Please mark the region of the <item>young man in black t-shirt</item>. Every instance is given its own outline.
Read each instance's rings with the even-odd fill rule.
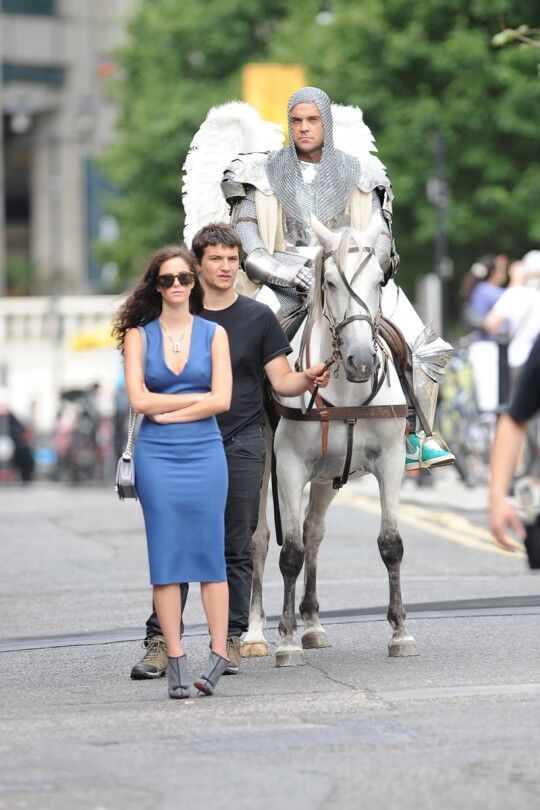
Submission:
[[[508,527],[512,529],[524,540],[531,568],[540,568],[540,517],[526,531],[508,499],[507,494],[527,429],[527,422],[540,413],[540,337],[538,337],[525,364],[512,401],[507,413],[501,416],[497,425],[491,457],[491,481],[489,497],[490,525],[496,540],[504,547],[513,549],[506,539],[505,532]]]
[[[202,228],[194,237],[192,247],[199,265],[199,277],[204,290],[205,307],[202,316],[223,326],[228,334],[233,374],[233,390],[230,410],[217,416],[224,443],[228,466],[229,486],[225,517],[225,552],[229,590],[229,617],[227,651],[230,665],[225,673],[236,674],[240,661],[241,635],[248,627],[252,574],[251,539],[257,524],[260,492],[265,460],[263,385],[266,376],[276,392],[284,396],[293,397],[305,392],[312,383],[325,387],[330,377],[322,363],[298,373],[291,369],[286,356],[291,350],[287,338],[276,317],[269,307],[237,293],[234,286],[239,267],[242,248],[240,239],[229,225],[214,224]],[[141,661],[132,668],[131,677],[135,679],[155,678],[165,674],[168,659],[155,611],[147,621],[146,652]],[[187,593],[187,586],[183,586],[182,597],[183,604]]]

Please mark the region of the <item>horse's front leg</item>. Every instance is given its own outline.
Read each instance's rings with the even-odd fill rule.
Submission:
[[[381,526],[378,541],[379,551],[388,571],[389,581],[389,603],[387,617],[393,629],[393,635],[388,645],[389,655],[393,657],[413,656],[418,654],[416,641],[406,628],[405,622],[406,616],[402,601],[400,578],[400,569],[403,556],[403,545],[398,526],[399,499],[404,465],[398,462],[403,452],[403,444],[400,437],[400,445],[395,447],[395,452],[391,449],[381,455],[375,466],[375,474],[379,484],[381,504]]]
[[[304,624],[304,630],[302,636],[302,647],[307,650],[327,647],[326,633],[319,621],[319,604],[317,594],[317,560],[319,547],[324,536],[326,521],[326,514],[329,506],[337,493],[333,488],[332,482],[322,484],[311,482],[309,503],[304,526],[304,534],[303,538],[305,553],[304,576],[304,593],[299,608]]]
[[[299,456],[288,450],[278,456],[277,468],[279,497],[283,537],[283,543],[279,563],[284,583],[284,594],[283,609],[279,627],[281,641],[276,651],[276,666],[280,667],[300,665],[304,663],[303,652],[296,639],[295,595],[296,583],[304,561],[304,548],[301,529],[300,516],[302,493],[307,481],[307,475],[304,464],[300,461]]]
[[[267,442],[267,457],[260,496],[259,513],[257,527],[252,538],[252,561],[253,565],[252,588],[248,630],[244,638],[242,648],[242,657],[261,657],[268,655],[268,644],[264,636],[265,616],[263,605],[263,580],[265,564],[268,551],[270,534],[266,516],[270,471],[271,447],[269,448]],[[267,438],[270,431],[268,427],[267,432]]]

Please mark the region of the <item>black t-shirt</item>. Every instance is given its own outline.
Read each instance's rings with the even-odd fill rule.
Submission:
[[[515,394],[508,410],[509,415],[517,422],[522,423],[526,422],[536,414],[540,412],[540,337],[538,337],[523,368],[518,383]]]
[[[221,325],[228,335],[232,367],[233,385],[232,398],[230,410],[216,416],[224,442],[240,430],[252,424],[264,424],[263,390],[264,366],[271,360],[282,354],[287,354],[292,351],[286,336],[275,315],[268,306],[239,295],[234,304],[223,310],[203,310],[202,317]]]

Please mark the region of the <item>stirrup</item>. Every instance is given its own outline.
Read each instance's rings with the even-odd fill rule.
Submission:
[[[439,434],[435,433],[428,437],[424,432],[413,433],[406,437],[406,446],[407,444],[405,467],[406,471],[425,469],[451,464],[455,461],[455,457],[450,451],[447,445]],[[431,442],[432,446],[428,446]]]

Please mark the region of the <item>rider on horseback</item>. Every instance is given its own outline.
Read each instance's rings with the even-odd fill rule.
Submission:
[[[380,212],[384,225],[375,247],[376,256],[385,275],[382,310],[401,331],[410,349],[410,382],[405,391],[409,405],[409,434],[405,469],[410,470],[452,463],[455,457],[431,436],[438,387],[453,348],[422,323],[404,294],[392,281],[399,263],[391,230],[392,208],[392,190],[384,168],[378,159],[367,152],[365,162],[334,147],[332,109],[329,97],[319,88],[305,87],[292,94],[288,104],[289,145],[278,150],[237,155],[225,172],[222,187],[225,198],[231,206],[231,221],[240,236],[246,254],[245,271],[252,283],[269,286],[278,298],[289,336],[297,330],[305,315],[305,297],[313,282],[311,264],[317,242],[310,223],[312,214],[330,230],[351,226],[365,231],[373,212]]]

